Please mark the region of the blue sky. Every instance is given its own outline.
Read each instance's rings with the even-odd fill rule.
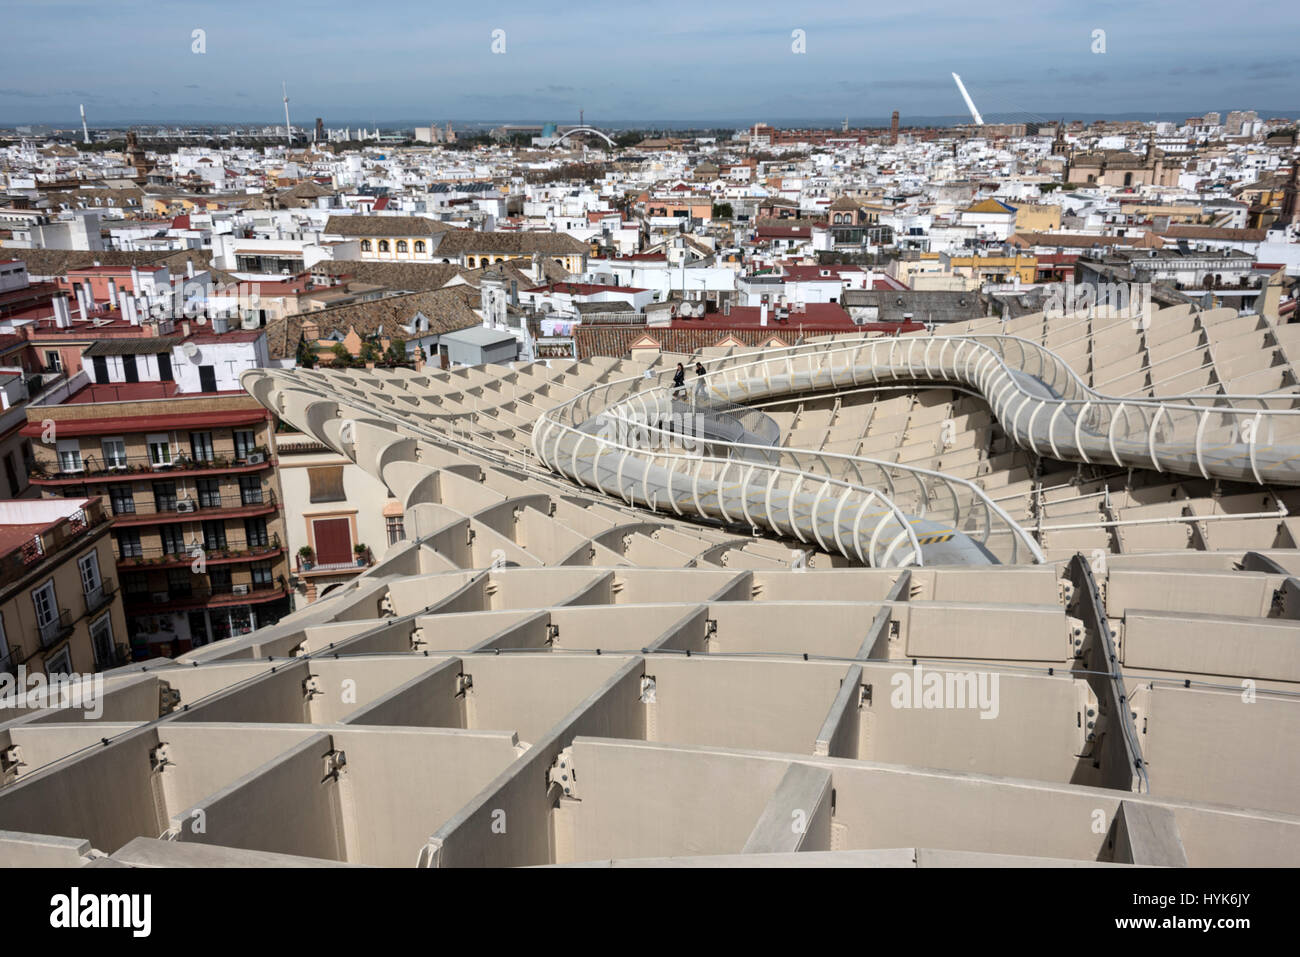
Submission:
[[[287,80],[295,124],[323,115],[328,126],[402,120],[575,121],[580,107],[590,122],[822,118],[953,115],[963,110],[949,73],[960,72],[985,116],[1169,111],[1172,118],[1213,109],[1300,110],[1293,48],[1300,31],[1300,4],[1239,0],[1229,5],[1192,0],[1037,0],[993,17],[994,5],[916,0],[905,2],[596,2],[565,0],[561,3],[269,2],[186,0],[4,0],[7,39],[0,63],[0,123],[45,122],[72,126],[83,101],[92,122],[275,122],[282,118],[280,80]],[[206,31],[206,54],[191,52],[195,29]],[[1093,30],[1105,30],[1106,53],[1092,53]],[[491,53],[495,29],[505,30],[505,54]],[[795,29],[804,30],[806,54],[791,52]]]

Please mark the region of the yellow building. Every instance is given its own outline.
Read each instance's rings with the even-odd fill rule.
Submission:
[[[59,674],[88,673],[124,664],[128,659],[127,633],[121,597],[112,574],[114,563],[109,517],[99,497],[0,501],[0,674],[16,674],[20,665],[30,673]]]
[[[1043,232],[1059,230],[1061,225],[1061,207],[1053,205],[1016,204],[1015,232]]]
[[[1018,278],[1021,283],[1032,284],[1036,280],[1038,261],[1035,255],[1018,253],[1013,256],[996,255],[944,256],[951,272],[965,280],[965,288],[975,290],[987,283],[1009,283]]]

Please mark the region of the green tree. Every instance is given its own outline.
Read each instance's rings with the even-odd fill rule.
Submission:
[[[352,364],[352,356],[343,343],[339,342],[334,345],[331,349],[334,365],[344,367],[348,366]]]
[[[381,356],[381,351],[377,342],[372,339],[367,339],[361,345],[359,358],[363,362],[378,362]]]
[[[315,350],[309,345],[305,339],[300,339],[297,349],[296,356],[296,366],[303,368],[315,368],[317,364],[317,356]]]
[[[406,345],[405,340],[399,339],[392,339],[385,355],[385,360],[394,364],[399,364],[407,362]]]
[[[714,203],[712,209],[712,217],[715,219],[732,219],[734,215],[731,203]]]

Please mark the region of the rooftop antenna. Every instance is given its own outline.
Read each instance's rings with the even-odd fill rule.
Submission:
[[[86,145],[90,145],[91,141],[90,139],[86,122],[86,116],[84,106],[84,104],[80,104],[80,112],[83,128],[83,143]]]
[[[289,102],[287,95],[287,88],[284,80],[282,83],[282,91],[285,114],[286,126],[286,138],[288,146],[292,147],[292,138],[288,106]]]
[[[952,76],[969,112],[970,112],[976,126],[981,126],[985,124],[972,99],[966,89],[959,75],[954,72]]]

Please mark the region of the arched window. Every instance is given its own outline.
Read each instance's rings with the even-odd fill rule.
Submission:
[[[362,239],[360,245],[362,251],[368,252],[372,250],[372,244],[371,240],[367,239]]]
[[[404,253],[408,252],[408,244],[406,240],[397,240],[397,253]]]
[[[476,268],[476,257],[471,255],[466,257],[466,263],[468,268]]]
[[[415,253],[424,253],[426,250],[426,243],[422,240],[416,240],[415,243]]]
[[[379,240],[379,252],[386,253],[390,251],[390,244],[388,240]]]

